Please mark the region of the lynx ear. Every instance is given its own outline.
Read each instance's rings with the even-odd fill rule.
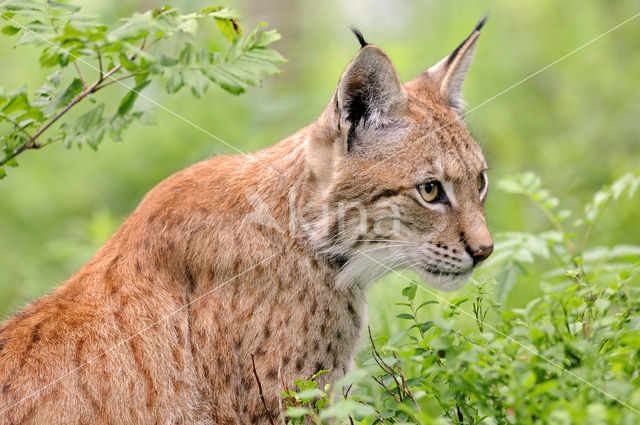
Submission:
[[[478,23],[470,35],[450,54],[435,65],[428,69],[427,73],[439,88],[439,93],[442,99],[446,100],[455,112],[459,115],[463,114],[464,102],[461,96],[461,91],[464,79],[466,75],[473,58],[476,43],[482,29],[488,17],[486,14]]]
[[[335,105],[340,133],[347,132],[346,147],[347,152],[351,150],[359,135],[369,128],[381,126],[391,121],[394,115],[405,103],[405,93],[398,75],[390,59],[380,48],[366,43],[358,31],[354,31],[362,46],[341,77],[335,95]]]

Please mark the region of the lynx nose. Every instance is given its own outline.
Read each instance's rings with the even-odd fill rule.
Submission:
[[[469,253],[472,257],[474,266],[481,262],[485,260],[490,256],[493,251],[493,245],[489,245],[491,246],[485,246],[481,247],[477,250],[469,250]]]

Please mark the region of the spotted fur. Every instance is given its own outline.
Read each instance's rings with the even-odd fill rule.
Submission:
[[[32,303],[0,327],[0,424],[211,424],[240,425],[269,423],[251,368],[252,354],[270,411],[279,412],[278,393],[295,381],[327,368],[320,384],[335,381],[350,368],[366,318],[365,292],[369,284],[391,267],[413,267],[433,285],[450,290],[469,276],[480,252],[486,257],[491,241],[485,222],[483,204],[487,189],[478,190],[477,181],[487,167],[480,149],[459,119],[459,81],[468,66],[478,33],[476,29],[458,49],[433,68],[402,85],[389,58],[380,48],[365,43],[345,71],[329,104],[316,122],[269,148],[248,156],[214,157],[175,174],[153,188],[111,238],[84,267],[52,293]],[[421,200],[416,186],[431,180],[440,181],[450,203],[430,204]]]

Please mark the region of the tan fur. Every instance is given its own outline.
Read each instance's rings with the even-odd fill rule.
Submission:
[[[216,157],[191,166],[158,184],[91,260],[57,290],[35,302],[0,326],[0,424],[268,424],[250,364],[253,353],[270,410],[278,413],[281,382],[294,389],[293,380],[309,377],[320,369],[328,369],[320,384],[334,381],[351,368],[359,337],[365,324],[365,292],[369,283],[386,270],[371,260],[370,256],[390,267],[413,267],[434,285],[451,289],[470,275],[473,265],[470,253],[491,245],[484,218],[484,194],[478,193],[476,180],[487,166],[481,152],[441,91],[438,75],[426,73],[402,86],[388,57],[375,46],[365,46],[351,63],[327,108],[316,122],[273,146],[251,155]],[[418,198],[416,184],[437,178],[456,200],[449,205],[425,205]],[[361,121],[349,121],[344,106],[364,84],[371,103]],[[381,77],[373,82],[371,68]]]

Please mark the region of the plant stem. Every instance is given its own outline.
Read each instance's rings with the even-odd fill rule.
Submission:
[[[31,137],[28,132],[20,127],[19,123],[14,120],[8,116],[2,113],[0,113],[0,118],[4,119],[12,124],[16,127],[21,128],[22,133],[23,131],[31,140]]]
[[[259,391],[259,394],[263,404],[264,408],[269,419],[269,421],[271,425],[275,425],[273,421],[272,415],[270,410],[267,406],[262,387],[259,377],[257,373],[255,363],[254,356],[255,355],[251,354],[252,365],[253,371],[254,376],[255,376]]]
[[[96,44],[95,47],[98,61],[99,69],[99,79],[101,82],[104,78],[103,67],[102,60],[102,56],[101,51],[99,45]]]
[[[407,394],[413,402],[415,406],[419,411],[421,409],[420,408],[406,380],[399,363],[397,363],[396,366],[405,390]],[[395,353],[393,353],[394,358],[398,361],[397,357]]]
[[[110,81],[104,82],[104,78],[103,81],[104,83],[97,87],[97,90],[101,89],[110,85],[135,76],[140,75],[147,73],[146,71],[142,72],[133,72],[122,76],[117,78],[112,78],[108,80]]]
[[[74,97],[72,101],[68,104],[45,124],[41,127],[38,130],[32,137],[29,137],[29,141],[13,151],[13,153],[0,162],[0,166],[4,165],[9,161],[28,149],[37,149],[41,147],[36,141],[41,135],[74,106],[88,95],[96,92],[105,86],[100,86],[101,80],[98,80],[90,86],[86,88],[80,93]],[[117,65],[105,74],[105,78],[108,78],[121,69],[121,65]]]
[[[607,207],[611,199],[612,198],[608,198],[598,212],[596,216],[589,226],[582,241],[581,246],[581,253],[585,248],[587,243],[595,227],[602,215],[604,211]]]
[[[571,260],[574,266],[580,270],[580,274],[584,276],[584,271],[580,265],[576,262],[575,257],[577,254],[576,248],[574,244],[571,240],[567,239],[564,227],[562,225],[552,213],[540,205],[531,195],[527,194],[527,196],[543,213],[547,218],[562,235],[563,240],[565,245],[571,256]]]

